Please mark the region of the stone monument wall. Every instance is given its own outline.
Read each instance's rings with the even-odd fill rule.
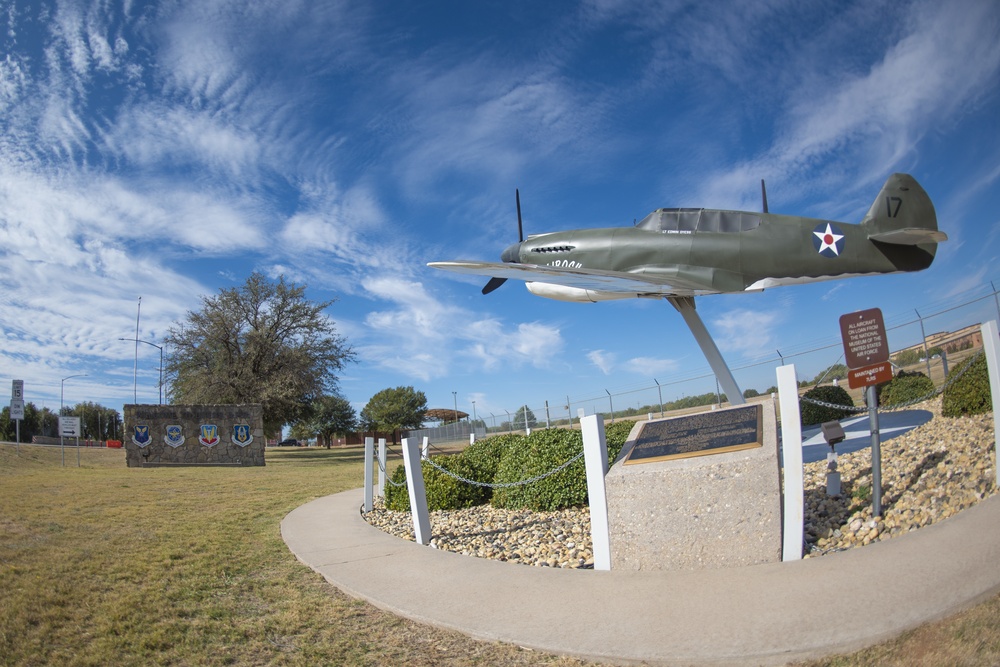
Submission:
[[[712,441],[728,444],[737,428],[725,423],[727,413],[734,408],[678,418],[637,423],[606,480],[612,570],[663,570],[720,568],[781,561],[781,495],[775,411],[773,400],[760,404],[760,441],[748,447],[730,446],[698,450],[702,444],[710,448]],[[637,443],[654,455],[625,464],[625,457],[632,455]],[[671,434],[662,440],[641,434],[646,429]]]
[[[263,466],[265,446],[261,405],[135,405],[124,405],[124,415],[126,462],[129,467],[180,465]]]

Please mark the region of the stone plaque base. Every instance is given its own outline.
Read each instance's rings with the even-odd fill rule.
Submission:
[[[719,453],[699,453],[693,456],[624,465],[636,442],[649,445],[649,435],[642,435],[646,426],[663,420],[638,423],[606,479],[612,570],[665,570],[733,567],[780,561],[782,544],[780,481],[774,401],[760,403],[760,446]],[[747,410],[746,405],[672,419],[687,421],[682,428],[650,429],[651,433],[696,432],[701,425],[706,432],[717,432],[731,410]]]

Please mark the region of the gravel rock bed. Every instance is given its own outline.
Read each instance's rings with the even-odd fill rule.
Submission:
[[[837,456],[843,494],[834,498],[826,495],[827,461],[805,464],[805,557],[815,557],[892,538],[947,518],[995,493],[992,414],[953,419],[940,416],[940,398],[913,407],[931,411],[935,417],[926,424],[882,443],[883,516],[871,517],[871,460],[870,449]],[[431,512],[431,546],[471,556],[545,567],[592,568],[593,562],[589,512],[586,507],[550,512],[496,509],[488,505],[461,510]],[[398,537],[414,541],[411,513],[386,510],[378,499],[373,510],[364,516],[370,524]]]

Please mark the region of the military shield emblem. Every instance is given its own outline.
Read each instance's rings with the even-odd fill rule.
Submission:
[[[168,445],[175,448],[183,444],[185,439],[182,432],[182,427],[179,425],[168,425],[166,428],[166,432],[164,436],[164,442]]]
[[[240,447],[244,447],[250,444],[253,440],[250,427],[248,424],[235,424],[233,427],[232,442]]]
[[[211,447],[219,443],[220,439],[218,435],[218,430],[216,425],[203,424],[200,428],[199,442],[207,447]]]
[[[148,425],[135,425],[132,437],[132,442],[140,447],[144,447],[150,444],[151,438]]]

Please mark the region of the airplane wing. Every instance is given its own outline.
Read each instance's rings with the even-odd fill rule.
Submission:
[[[464,261],[429,262],[430,267],[459,273],[521,280],[527,282],[545,283],[599,292],[626,294],[641,294],[669,296],[692,296],[720,292],[718,288],[713,287],[710,280],[700,280],[701,276],[683,276],[679,270],[673,275],[616,272],[593,269],[544,266],[516,263],[500,263]]]

